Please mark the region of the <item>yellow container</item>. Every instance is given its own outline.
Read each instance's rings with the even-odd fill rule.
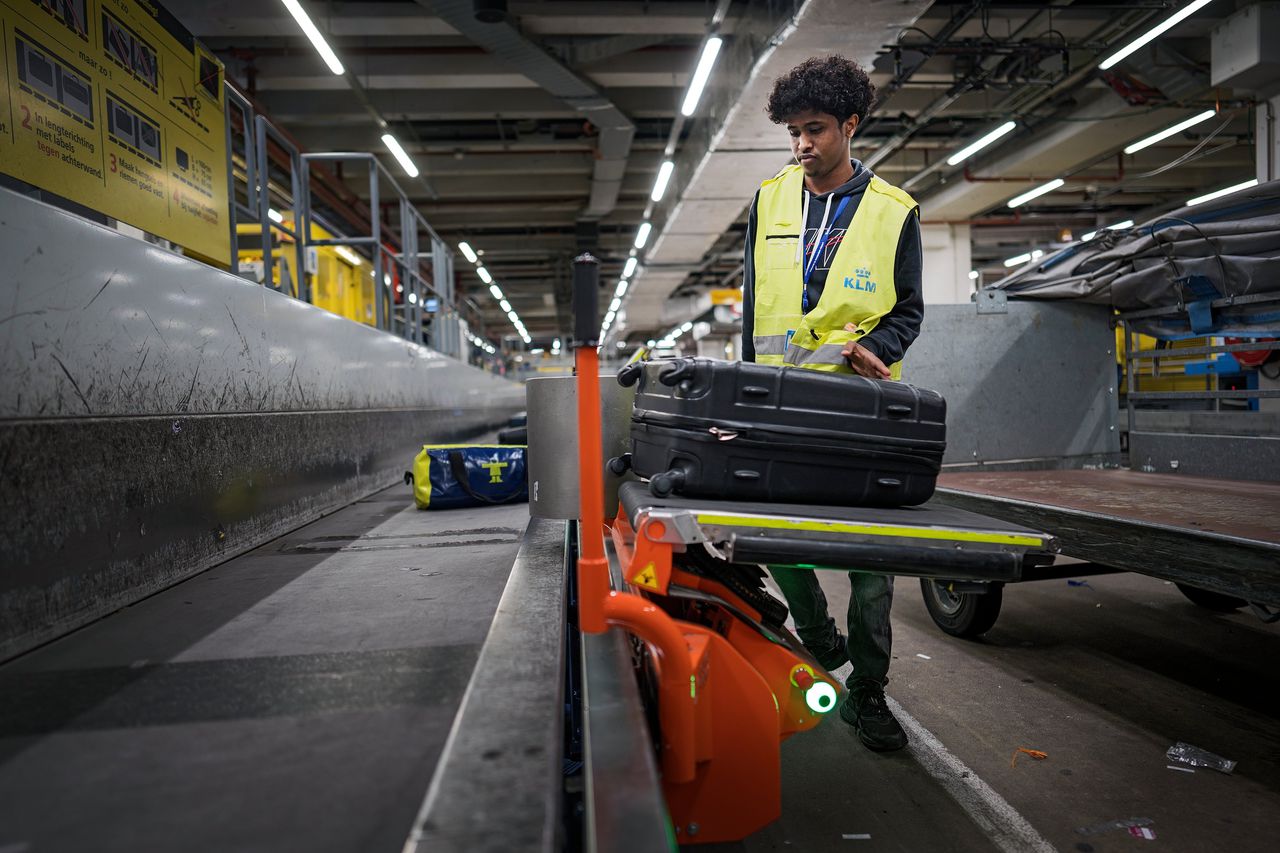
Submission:
[[[316,255],[317,272],[310,277],[311,303],[338,315],[371,326],[376,324],[372,263],[347,247],[319,246],[311,249]],[[273,247],[273,284],[278,288],[282,279],[282,264],[289,266],[291,279],[296,281],[293,268],[295,262],[293,239],[278,232],[281,244]],[[262,248],[246,248],[237,252],[242,271],[246,265],[258,265],[259,280],[261,280]],[[260,233],[259,225],[243,222],[237,226],[237,235],[254,236]],[[313,223],[310,239],[331,239],[334,235]],[[293,228],[293,221],[288,218],[281,224]]]
[[[1167,354],[1157,359],[1145,358],[1134,365],[1138,378],[1138,391],[1154,392],[1202,391],[1206,389],[1206,382],[1213,382],[1217,374],[1199,375],[1186,375],[1185,366],[1191,362],[1200,363],[1211,357],[1202,355],[1178,356],[1178,350],[1212,345],[1221,340],[1207,337],[1202,337],[1168,342]],[[1126,352],[1126,334],[1123,326],[1116,326],[1116,344],[1117,364],[1120,369],[1120,388],[1122,393],[1127,393],[1127,371],[1124,359]],[[1135,336],[1135,345],[1138,350],[1151,350],[1157,346],[1157,338],[1140,334]]]

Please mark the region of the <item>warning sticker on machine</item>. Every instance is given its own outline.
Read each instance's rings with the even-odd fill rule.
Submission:
[[[654,591],[659,591],[659,587],[654,564],[649,562],[641,571],[631,578],[631,581],[634,585]]]

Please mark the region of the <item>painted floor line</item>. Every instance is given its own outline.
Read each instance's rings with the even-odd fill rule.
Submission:
[[[1004,853],[1056,853],[1056,849],[1015,809],[916,720],[894,699],[886,697],[891,710],[910,735],[909,750],[921,765],[948,793]]]

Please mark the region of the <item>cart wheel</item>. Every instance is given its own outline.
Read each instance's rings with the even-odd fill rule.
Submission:
[[[1199,606],[1215,612],[1228,613],[1233,612],[1243,607],[1248,603],[1243,599],[1178,583],[1175,584],[1187,599]]]
[[[935,624],[949,635],[965,638],[974,638],[987,632],[995,624],[1001,607],[1003,583],[990,583],[988,592],[980,593],[963,592],[957,593],[947,590],[947,582],[921,578],[921,588],[926,607]]]

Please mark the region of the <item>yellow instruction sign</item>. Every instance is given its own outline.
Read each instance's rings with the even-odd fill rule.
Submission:
[[[230,260],[222,64],[164,9],[145,0],[0,0],[0,171],[183,246],[189,252],[226,265]]]

